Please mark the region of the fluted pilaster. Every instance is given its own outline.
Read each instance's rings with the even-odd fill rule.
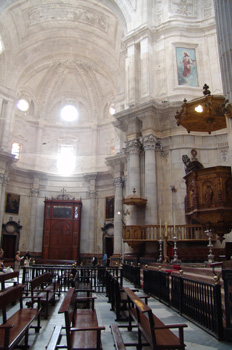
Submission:
[[[157,209],[158,205],[157,200],[157,189],[156,166],[156,151],[155,153],[156,147],[157,139],[153,134],[140,138],[144,148],[145,154],[145,198],[147,198],[146,210],[145,215],[145,224],[147,225],[157,223]]]
[[[37,223],[36,224],[37,216],[37,201],[38,195],[40,191],[38,187],[34,187],[32,188],[31,189],[31,203],[30,222],[30,230],[29,234],[27,238],[27,245],[26,249],[33,251],[35,250],[35,242]]]
[[[123,243],[122,238],[123,224],[122,219],[123,207],[122,203],[123,195],[123,184],[124,182],[122,177],[117,177],[114,179],[115,195],[114,216],[114,254],[122,254],[122,249]]]

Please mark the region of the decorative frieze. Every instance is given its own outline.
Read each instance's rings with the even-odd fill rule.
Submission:
[[[171,0],[170,2],[171,14],[181,15],[183,16],[192,17],[196,16],[196,7],[193,0]]]
[[[107,32],[109,25],[109,19],[103,13],[91,8],[85,8],[69,6],[65,6],[61,4],[56,4],[56,6],[51,6],[48,4],[44,4],[43,6],[33,7],[32,10],[27,11],[27,15],[28,21],[30,26],[37,24],[46,23],[52,21],[52,22],[57,21],[73,22],[74,23],[78,22],[90,25],[97,28],[102,31]]]

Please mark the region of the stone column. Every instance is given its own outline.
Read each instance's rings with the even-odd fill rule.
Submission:
[[[145,224],[147,225],[156,223],[158,224],[157,210],[158,206],[157,201],[157,189],[156,166],[156,154],[155,150],[157,138],[153,135],[149,135],[142,138],[143,145],[145,152],[145,198],[147,198],[146,210],[145,215]]]
[[[139,140],[138,139],[134,139],[134,140],[128,142],[127,145],[127,153],[129,158],[128,163],[128,185],[127,189],[128,189],[127,193],[128,195],[132,195],[134,190],[136,191],[136,195],[140,196],[140,188],[141,184],[140,173],[140,156],[141,144]],[[136,225],[137,223],[137,207],[133,205],[134,206],[130,206],[130,210],[129,223],[131,225]]]
[[[96,208],[97,192],[94,190],[90,190],[89,192],[90,202],[89,221],[89,252],[93,252],[93,254],[97,253],[97,245],[96,226]]]
[[[89,181],[89,196],[90,200],[89,217],[89,235],[88,239],[89,247],[89,252],[96,254],[97,252],[97,241],[96,222],[96,203],[97,199],[96,184],[96,173],[92,174],[94,175],[89,175],[87,176]]]
[[[115,192],[114,213],[114,255],[122,254],[123,238],[122,240],[123,226],[122,218],[123,208],[122,200],[123,198],[123,181],[122,177],[116,177],[114,180]]]
[[[140,156],[141,144],[139,140],[138,139],[134,139],[134,140],[128,142],[127,144],[127,148],[129,160],[128,165],[129,165],[128,172],[129,181],[128,186],[128,194],[132,194],[134,189],[136,190],[136,194],[140,197]]]
[[[0,226],[2,229],[3,218],[4,212],[5,194],[6,185],[8,181],[8,177],[6,175],[2,174],[0,174]],[[0,240],[0,247],[1,245],[2,235],[2,231],[1,229]]]
[[[34,186],[31,190],[31,202],[30,221],[30,229],[29,234],[27,238],[27,243],[26,250],[33,251],[35,250],[35,242],[36,230],[36,226],[37,214],[36,216],[37,208],[37,198],[39,193],[39,189],[38,186]]]
[[[232,28],[231,24],[232,22],[232,0],[214,0],[215,13],[218,43],[219,54],[221,70],[223,90],[223,93],[230,103],[232,103],[232,53],[232,39],[231,41],[232,33]],[[228,140],[230,152],[230,161],[232,165],[232,119],[227,117],[228,136]]]
[[[223,91],[225,96],[232,102],[232,69],[231,71],[232,63],[232,57],[231,53],[232,47],[232,39],[231,41],[232,33],[232,25],[231,27],[232,19],[232,2],[228,0],[214,0],[216,24],[218,41],[219,55],[221,68]]]

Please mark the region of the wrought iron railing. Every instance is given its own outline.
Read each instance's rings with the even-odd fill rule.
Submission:
[[[175,309],[180,312],[180,314],[189,319],[210,333],[218,339],[222,339],[223,337],[222,308],[221,301],[221,286],[218,284],[205,283],[185,278],[181,276],[171,275],[168,273],[163,271],[149,270],[143,270],[144,290],[145,292],[168,304]]]
[[[46,272],[50,272],[54,281],[59,281],[60,287],[59,292],[66,292],[70,287],[74,286],[74,279],[80,279],[80,281],[87,278],[91,283],[93,290],[97,293],[106,293],[104,282],[105,268],[101,267],[95,268],[82,266],[64,265],[66,266],[53,265],[49,265],[35,265],[28,267],[23,266],[22,283],[25,284],[25,292],[27,293],[30,288],[30,281],[34,278]],[[122,279],[122,270],[118,267],[109,267],[107,268],[113,276],[118,276],[119,279]]]

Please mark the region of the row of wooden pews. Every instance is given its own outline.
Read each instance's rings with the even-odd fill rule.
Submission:
[[[102,350],[101,336],[101,332],[105,330],[105,326],[99,326],[95,305],[95,301],[96,297],[91,296],[94,291],[92,287],[91,280],[82,277],[80,278],[74,278],[73,287],[68,290],[60,307],[58,313],[64,315],[64,325],[60,326],[58,325],[54,327],[54,330],[46,348],[48,350],[53,350],[65,347],[60,344],[64,336],[66,338],[67,350],[88,349]]]
[[[30,289],[24,284],[19,283],[19,271],[14,272],[4,273],[0,274],[1,291],[0,289],[0,309],[2,316],[2,323],[0,326],[0,349],[9,350],[13,350],[15,347],[22,346],[22,342],[24,342],[23,348],[28,349],[28,343],[29,329],[34,328],[36,333],[39,333],[41,315],[43,311],[46,319],[48,318],[48,307],[50,303],[54,304],[56,300],[55,298],[56,294],[59,289],[57,282],[53,281],[50,273],[45,273],[40,275],[29,281]]]
[[[153,313],[151,308],[145,303],[129,288],[124,288],[124,292],[127,294],[128,302],[129,320],[127,324],[121,325],[115,324],[111,325],[111,330],[114,340],[115,348],[119,350],[124,350],[128,346],[136,346],[136,348],[140,349],[144,346],[148,346],[152,349],[160,350],[165,349],[174,349],[185,350],[184,337],[183,329],[188,326],[185,324],[174,324],[166,325]],[[134,344],[124,342],[122,335],[120,331],[120,327],[127,328],[129,333],[136,326],[138,341]],[[174,334],[171,329],[178,329],[178,335]]]

